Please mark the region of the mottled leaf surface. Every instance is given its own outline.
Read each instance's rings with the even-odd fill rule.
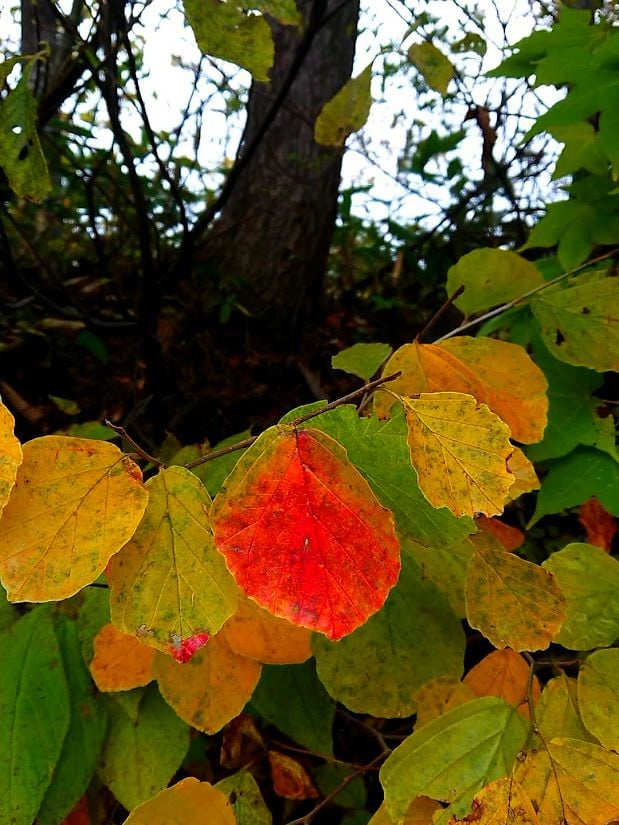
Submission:
[[[272,825],[272,815],[265,803],[257,782],[248,770],[241,770],[236,773],[218,782],[214,787],[223,793],[229,799],[237,825]]]
[[[371,106],[371,91],[372,65],[370,64],[358,75],[349,79],[333,98],[324,105],[315,122],[314,131],[315,142],[322,145],[339,148],[343,146],[347,137],[365,125]]]
[[[579,672],[578,679],[578,700],[584,725],[607,750],[619,751],[619,648],[596,650],[587,658]]]
[[[0,514],[1,514],[16,480],[17,470],[22,460],[22,452],[20,442],[14,434],[14,419],[11,413],[0,400]]]
[[[162,791],[136,808],[125,821],[125,825],[171,825],[171,823],[191,823],[191,825],[245,825],[236,821],[232,806],[225,794],[206,782],[200,782],[195,778],[189,777]]]

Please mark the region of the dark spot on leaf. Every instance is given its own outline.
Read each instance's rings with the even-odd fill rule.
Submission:
[[[560,345],[565,341],[565,337],[559,329],[556,329],[555,334],[555,343],[556,345]]]
[[[23,146],[18,155],[18,160],[21,161],[25,160],[27,158],[29,151],[29,147],[27,144]]]
[[[237,795],[235,791],[232,791],[229,797],[230,802],[233,806],[236,803],[237,799]]]
[[[587,315],[590,314],[591,310],[588,307],[584,306],[581,308],[581,312],[583,315]]]

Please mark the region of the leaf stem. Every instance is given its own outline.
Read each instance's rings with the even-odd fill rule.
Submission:
[[[538,293],[559,282],[595,264],[614,256],[619,252],[619,248],[615,248],[610,251],[552,279],[524,293],[518,297],[472,320],[464,322],[454,329],[434,341],[435,344],[455,336],[462,332],[501,314],[506,311],[517,306],[520,303],[533,295]],[[426,330],[424,329],[420,335]]]
[[[147,452],[132,438],[122,426],[115,425],[107,419],[104,420],[105,425],[120,435],[121,437],[129,442],[137,454],[143,459],[151,463],[160,468],[165,466],[161,461]]]
[[[440,318],[445,312],[464,291],[466,286],[461,285],[439,308],[414,338],[417,343]]]

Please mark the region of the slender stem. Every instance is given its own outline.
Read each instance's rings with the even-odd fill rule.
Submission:
[[[418,334],[414,340],[418,342],[439,319],[445,312],[464,291],[466,286],[461,285],[439,308],[429,320]]]
[[[559,282],[597,263],[614,256],[619,252],[618,247],[589,261],[542,284],[530,290],[518,297],[470,321],[464,323],[437,339],[434,343],[437,343],[455,336],[466,330],[501,314],[509,309],[513,308],[533,295],[538,293]]]
[[[123,438],[129,442],[137,454],[143,459],[153,464],[158,467],[162,467],[165,465],[161,461],[147,452],[131,437],[123,427],[114,424],[106,419],[104,423],[108,427],[119,434]]]
[[[191,469],[202,464],[220,457],[251,446],[257,440],[258,436],[252,436],[248,438],[222,449],[213,451],[195,460],[184,465],[185,469]]]

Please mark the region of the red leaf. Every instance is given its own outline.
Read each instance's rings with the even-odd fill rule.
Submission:
[[[320,431],[270,428],[238,462],[213,504],[211,520],[217,547],[225,556],[227,565],[240,587],[261,606],[295,624],[319,631],[335,641],[356,629],[381,608],[399,575],[400,554],[391,513],[379,504],[366,481],[349,461],[343,447]]]
[[[593,497],[581,505],[579,512],[579,521],[585,528],[587,532],[587,543],[598,547],[609,553],[611,549],[612,541],[617,530],[616,522],[613,516],[609,513],[604,508],[595,497]]]
[[[210,637],[208,633],[201,632],[185,639],[174,639],[172,644],[169,646],[169,650],[174,659],[182,663],[188,662],[196,651],[205,645],[208,641]]]

